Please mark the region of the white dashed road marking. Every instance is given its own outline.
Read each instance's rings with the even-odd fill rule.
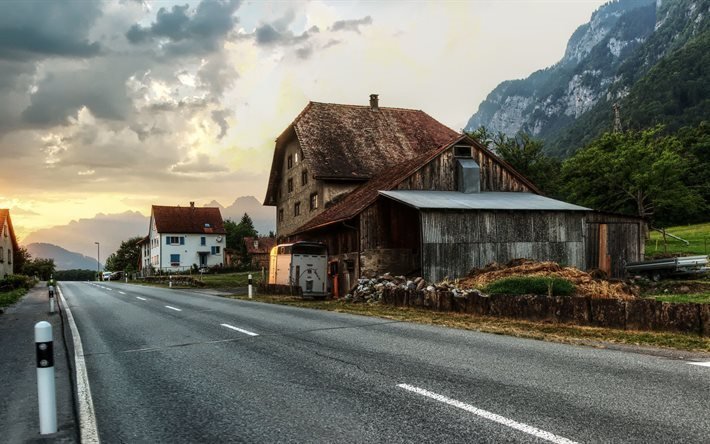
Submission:
[[[453,399],[416,387],[406,384],[398,384],[398,387],[438,401],[472,413],[478,416],[539,438],[558,444],[576,444],[576,442],[563,437],[558,436],[551,433],[504,417],[475,407]]]
[[[689,364],[694,365],[708,367],[710,367],[710,361],[706,362],[688,362]]]
[[[228,324],[219,324],[222,326],[239,332],[252,336],[258,336],[258,334],[253,332],[248,331]]]
[[[136,298],[140,300],[144,301],[147,299],[140,297],[137,296]]]
[[[123,295],[127,294],[126,293],[122,291],[119,291],[117,292]]]
[[[180,309],[175,307],[169,306],[166,305],[165,307],[172,310],[177,311],[183,311]]]

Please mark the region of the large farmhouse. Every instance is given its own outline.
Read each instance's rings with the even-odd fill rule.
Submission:
[[[646,226],[641,219],[599,213],[586,208],[546,197],[528,180],[478,142],[446,127],[421,111],[380,107],[374,94],[369,107],[311,102],[277,139],[265,204],[277,207],[277,236],[280,241],[311,240],[327,243],[329,253],[332,291],[338,295],[347,292],[359,278],[386,272],[421,275],[430,281],[463,276],[473,268],[517,258],[552,260],[583,269],[600,268],[612,276],[622,276],[625,261],[641,260]]]
[[[203,207],[195,207],[194,202],[190,202],[190,207],[170,206],[152,206],[149,230],[149,234],[141,243],[141,270],[143,275],[148,275],[155,271],[174,272],[184,271],[194,266],[203,267],[220,266],[224,264],[224,250],[226,232],[219,208]]]
[[[11,220],[9,209],[0,209],[0,280],[14,273],[13,256],[14,252],[19,248]]]

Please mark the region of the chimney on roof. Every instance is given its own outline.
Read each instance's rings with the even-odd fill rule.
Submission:
[[[195,202],[193,201],[190,202],[190,207],[193,208],[194,208],[194,206]]]
[[[379,105],[378,94],[370,94],[370,106],[372,110],[377,110],[379,109]]]

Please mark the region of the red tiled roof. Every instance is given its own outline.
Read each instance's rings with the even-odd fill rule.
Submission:
[[[155,222],[156,228],[159,233],[195,233],[226,234],[221,214],[219,208],[205,207],[199,207],[161,206],[153,205],[152,212]]]
[[[270,253],[271,249],[276,245],[276,239],[269,237],[260,237],[256,238],[252,237],[244,237],[244,242],[247,249],[248,254],[266,254]],[[254,248],[254,240],[258,238],[258,248]]]
[[[0,235],[2,235],[2,228],[6,220],[7,220],[9,231],[9,236],[10,236],[13,248],[13,251],[18,251],[19,247],[14,230],[11,219],[9,209],[0,209]]]
[[[487,153],[536,193],[541,194],[536,187],[507,163],[493,154],[484,146],[466,135],[457,135],[459,136],[434,149],[403,162],[383,172],[378,176],[365,183],[350,193],[338,203],[328,208],[302,226],[296,229],[292,234],[297,234],[317,228],[353,218],[370,205],[375,202],[378,196],[378,191],[386,191],[394,188],[422,167],[455,144],[463,140],[475,145],[480,149]]]
[[[283,160],[283,149],[293,135],[297,136],[309,173],[318,178],[349,180],[367,180],[377,175],[390,165],[398,164],[439,147],[459,134],[420,110],[381,107],[375,110],[368,106],[363,106],[310,102],[294,121],[277,139],[265,204],[271,204],[278,182]]]

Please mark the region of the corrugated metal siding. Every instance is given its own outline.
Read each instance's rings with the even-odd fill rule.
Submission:
[[[482,267],[493,261],[506,262],[515,258],[530,258],[540,260],[552,260],[567,265],[583,268],[585,264],[583,224],[584,215],[580,213],[552,212],[502,212],[484,211],[458,212],[424,211],[422,215],[422,237],[423,247],[422,256],[423,276],[430,280],[440,280],[447,276],[451,278],[465,276],[473,268]]]

